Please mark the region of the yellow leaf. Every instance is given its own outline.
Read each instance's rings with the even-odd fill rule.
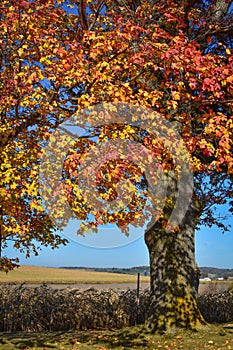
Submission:
[[[101,66],[104,67],[106,67],[110,65],[105,61],[104,61]]]
[[[23,56],[22,55],[24,51],[21,47],[18,51],[19,56]]]
[[[15,183],[13,183],[10,187],[13,189],[17,188],[17,184]]]
[[[172,92],[172,96],[173,100],[180,100],[180,93],[178,92]]]

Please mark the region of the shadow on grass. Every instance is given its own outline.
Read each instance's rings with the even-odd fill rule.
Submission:
[[[180,349],[191,350],[196,349],[201,350],[205,348],[215,350],[233,349],[233,325],[224,326],[224,328],[220,325],[211,325],[199,330],[198,332],[184,331],[172,334],[166,334],[162,335],[156,334],[150,334],[144,330],[142,326],[131,327],[118,330],[97,330],[58,332],[34,333],[0,333],[0,350],[14,350],[21,349],[25,350],[36,349],[59,349],[70,350],[74,349],[91,350],[123,349],[127,350],[138,349]]]
[[[106,347],[110,349],[118,348],[130,349],[137,348],[139,347],[144,349],[146,348],[148,344],[148,340],[147,340],[145,335],[143,332],[142,327],[133,327],[131,328],[127,328],[120,330],[116,332],[108,333],[101,335],[100,335],[96,338],[92,338],[92,341],[93,345],[96,344],[103,343]]]
[[[84,344],[91,349],[92,347],[97,348],[102,345],[110,349],[119,348],[130,349],[139,347],[145,349],[148,343],[148,342],[140,327],[133,327],[115,331],[108,330],[104,331],[98,331],[94,330],[86,331],[78,331],[46,333],[4,333],[0,334],[0,349],[8,350],[19,349],[33,349],[37,348],[48,349],[56,349],[61,346],[71,349],[74,346],[80,344]]]
[[[5,333],[0,335],[0,349],[7,349],[11,350],[16,349],[23,349],[38,348],[55,349],[57,345],[57,341],[58,339],[63,333],[59,332],[59,333],[24,333]]]

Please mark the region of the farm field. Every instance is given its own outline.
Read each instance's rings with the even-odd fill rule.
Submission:
[[[109,288],[127,290],[128,288],[132,289],[136,289],[137,280],[137,276],[128,274],[121,274],[105,272],[99,272],[87,270],[65,269],[34,266],[20,266],[19,268],[6,274],[4,272],[0,272],[0,284],[21,284],[32,285],[48,284],[55,288],[63,288],[71,286],[81,289],[86,289],[92,287],[99,289],[107,289]],[[207,294],[219,292],[222,292],[229,289],[232,284],[230,281],[213,281],[209,282],[200,282],[199,287],[199,294]],[[150,278],[147,276],[140,275],[140,289],[149,288]]]
[[[132,327],[119,330],[93,331],[60,332],[54,333],[40,333],[8,334],[0,333],[0,350],[7,350],[25,349],[29,350],[40,349],[81,350],[108,350],[112,349],[119,350],[146,349],[157,350],[161,349],[172,350],[180,349],[185,350],[201,350],[205,349],[214,350],[222,350],[233,349],[233,325],[228,328],[223,328],[227,325],[210,325],[197,332],[183,331],[169,335],[149,334],[143,331],[142,327]]]
[[[53,268],[33,266],[21,266],[17,269],[11,271],[7,274],[0,272],[0,284],[19,284],[23,283],[28,284],[44,284],[42,283],[51,284],[113,284],[136,283],[137,276],[133,275],[120,274],[104,272],[98,272],[86,270],[71,270],[67,269]],[[141,276],[140,279],[141,282],[149,282],[149,276]]]

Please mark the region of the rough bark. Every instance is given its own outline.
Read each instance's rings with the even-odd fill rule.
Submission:
[[[147,315],[146,327],[152,331],[160,331],[165,332],[170,331],[174,328],[196,329],[205,323],[197,304],[197,297],[199,281],[199,271],[195,259],[195,251],[194,234],[196,225],[199,219],[200,211],[200,203],[195,199],[191,199],[189,206],[184,218],[179,225],[179,231],[175,233],[171,233],[166,231],[162,220],[157,221],[145,234],[145,241],[148,248],[150,257],[151,289],[151,293],[150,306]]]
[[[227,13],[232,2],[233,1],[221,0],[217,0],[216,3],[216,7],[214,11],[212,16],[214,21],[217,21],[224,17]]]

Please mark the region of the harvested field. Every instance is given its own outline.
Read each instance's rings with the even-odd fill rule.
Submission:
[[[74,289],[85,290],[93,288],[97,290],[104,290],[111,289],[120,291],[124,291],[136,289],[137,285],[137,283],[136,278],[134,283],[101,283],[97,284],[93,283],[88,283],[68,284],[64,284],[66,283],[60,284],[56,284],[44,283],[47,285],[52,289],[66,289],[66,288],[70,289]],[[144,283],[140,283],[140,290],[149,289],[150,287],[150,283],[148,282],[142,282]],[[38,287],[42,284],[24,284],[28,287],[32,287],[30,288],[37,287]],[[15,284],[12,284],[8,286],[15,286]]]
[[[25,284],[29,287],[38,287],[43,284],[49,285],[52,289],[58,289],[73,288],[83,290],[91,288],[94,288],[98,290],[105,290],[110,288],[116,290],[120,290],[124,291],[136,289],[137,283],[137,276],[133,275],[110,273],[90,271],[91,270],[74,270],[33,266],[21,266],[21,267],[7,274],[0,272],[0,284],[16,285]],[[213,281],[209,282],[201,282],[199,285],[199,295],[218,293],[227,291],[233,283],[228,281]],[[140,290],[149,289],[150,287],[150,277],[146,276],[140,276]]]
[[[70,283],[59,283],[61,284],[53,283],[44,283],[52,289],[64,289],[69,288],[83,290],[93,288],[97,290],[105,290],[110,289],[124,291],[136,289],[137,283],[136,276],[134,283],[123,283],[125,282],[117,283],[78,283],[74,284]],[[207,283],[200,283],[199,288],[199,295],[204,295],[209,294],[220,293],[226,291],[228,291],[232,283],[226,282],[209,282]],[[150,289],[150,281],[146,282],[140,282],[140,290]],[[34,284],[26,283],[27,287],[39,287],[41,284]],[[14,285],[16,284],[11,284]]]
[[[0,272],[0,284],[23,284],[21,283],[30,284],[44,284],[42,283],[51,284],[107,284],[136,283],[137,276],[133,275],[122,274],[102,272],[98,272],[87,270],[73,270],[68,269],[52,268],[33,266],[20,266],[19,268],[12,271],[7,274]],[[140,281],[149,283],[149,277],[145,276],[141,276]]]

